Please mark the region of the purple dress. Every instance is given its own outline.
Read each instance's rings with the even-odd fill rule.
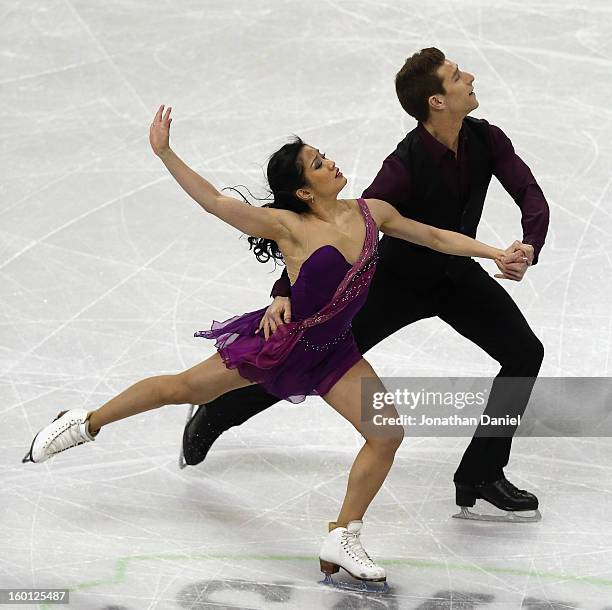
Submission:
[[[378,228],[364,199],[357,199],[366,227],[366,235],[361,253],[355,264],[351,265],[335,246],[327,244],[317,249],[305,260],[291,289],[292,321],[282,325],[266,341],[262,332],[255,332],[267,307],[232,318],[223,322],[214,321],[210,330],[197,331],[194,336],[217,340],[215,345],[227,368],[236,368],[242,377],[259,384],[269,393],[295,403],[301,402],[309,395],[324,395],[362,357],[353,338],[351,323],[355,315],[365,302],[378,258]]]

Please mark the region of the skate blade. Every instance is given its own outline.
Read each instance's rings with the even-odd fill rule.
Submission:
[[[22,459],[22,463],[26,463],[30,462],[32,463],[36,463],[32,458],[32,453],[33,447],[37,437],[40,432],[35,435],[35,436],[32,442],[29,450],[26,454]]]
[[[183,450],[183,444],[181,438],[181,444],[178,462],[179,469],[181,470],[185,469],[188,465],[185,460]],[[195,405],[191,404],[189,408],[186,420],[185,427],[189,424],[193,415],[195,409]]]
[[[364,592],[381,595],[388,593],[390,589],[388,583],[386,581],[372,581],[358,580],[354,583],[350,582],[335,582],[330,574],[325,574],[325,579],[318,583],[324,585],[337,589],[355,592]]]
[[[34,463],[31,456],[31,450],[29,450],[27,454],[22,458],[22,463],[26,463],[30,462]]]
[[[499,510],[498,514],[493,513],[491,514],[472,512],[469,507],[460,507],[460,512],[453,515],[453,518],[491,522],[503,522],[526,523],[539,522],[542,516],[539,510],[517,511],[507,511]]]

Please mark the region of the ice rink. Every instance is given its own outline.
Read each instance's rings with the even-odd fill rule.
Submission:
[[[415,124],[395,99],[394,76],[408,55],[434,45],[474,76],[480,106],[473,114],[501,127],[534,173],[551,207],[551,225],[539,261],[519,283],[501,280],[546,348],[541,376],[607,376],[611,375],[612,6],[606,1],[477,2],[350,1],[324,2],[251,1],[97,2],[91,0],[3,1],[0,10],[0,95],[3,105],[0,193],[1,348],[0,465],[0,588],[70,588],[70,608],[88,610],[148,610],[248,608],[482,610],[612,610],[612,443],[609,438],[517,438],[507,477],[539,496],[543,520],[532,524],[490,524],[456,520],[452,477],[468,438],[409,438],[400,449],[389,477],[365,517],[364,546],[387,570],[391,592],[383,598],[322,588],[317,556],[329,521],[336,517],[350,466],[362,442],[351,427],[317,397],[296,406],[283,402],[220,437],[204,464],[179,471],[177,460],[187,405],[168,407],[113,424],[95,442],[38,465],[20,463],[35,433],[61,410],[97,407],[141,378],[183,371],[214,353],[212,342],[192,337],[212,322],[263,307],[280,269],[258,263],[238,231],[207,214],[184,193],[149,148],[149,123],[160,104],[172,106],[171,146],[189,165],[219,187],[243,184],[262,197],[266,159],[294,132],[335,160],[349,181],[341,197],[359,196],[396,145]],[[435,317],[403,329],[366,354],[380,376],[495,376],[499,365]],[[522,235],[519,209],[496,180],[492,181],[477,238],[503,248]],[[493,261],[479,261],[492,274],[498,272]],[[410,299],[410,292],[398,285],[398,298]]]

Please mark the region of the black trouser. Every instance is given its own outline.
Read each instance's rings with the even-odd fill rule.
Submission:
[[[477,262],[467,258],[453,258],[450,270],[435,281],[429,279],[425,285],[419,282],[409,286],[380,262],[371,285],[367,301],[355,317],[352,324],[354,337],[362,354],[398,330],[420,319],[437,316],[500,363],[501,369],[493,383],[485,414],[497,401],[502,400],[505,389],[501,378],[516,377],[531,378],[513,396],[512,415],[523,414],[543,358],[544,349],[515,303],[498,281],[490,276]],[[499,479],[508,463],[514,428],[507,437],[487,437],[475,435],[465,452],[454,477],[455,482],[487,482]],[[257,384],[227,393],[207,405],[207,419],[212,426],[225,429],[238,425],[277,402],[278,398],[269,394]]]

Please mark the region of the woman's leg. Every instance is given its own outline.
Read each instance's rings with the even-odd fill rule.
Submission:
[[[346,527],[349,521],[361,520],[370,503],[381,487],[393,462],[395,453],[404,438],[404,431],[401,425],[388,425],[374,426],[371,421],[362,421],[362,377],[372,379],[367,385],[368,395],[363,397],[365,404],[372,404],[373,392],[387,392],[382,383],[369,363],[362,357],[322,398],[352,424],[364,437],[366,441],[355,459],[349,475],[347,490],[341,510],[336,522],[337,527]],[[386,405],[375,413],[385,417],[398,417],[397,411],[393,405]],[[368,408],[367,413],[373,412]]]
[[[169,404],[198,404],[208,402],[229,391],[253,384],[241,377],[236,369],[228,369],[224,364],[220,355],[216,353],[204,361],[178,374],[157,376],[144,379],[131,386],[91,413],[89,419],[89,429],[94,435],[103,426],[127,417]]]

